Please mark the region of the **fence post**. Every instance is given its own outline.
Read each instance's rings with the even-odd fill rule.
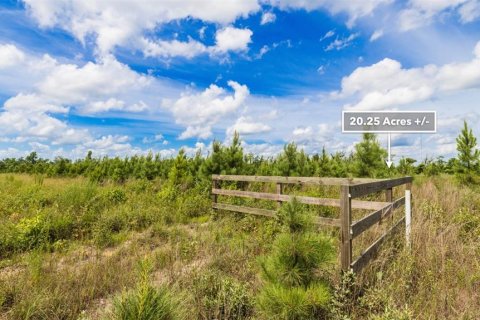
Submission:
[[[405,233],[407,246],[410,250],[411,246],[411,236],[410,238],[411,232],[411,183],[407,183],[405,189]]]
[[[352,248],[351,225],[351,206],[350,185],[341,185],[340,204],[340,208],[341,230],[341,267],[343,272],[347,272],[351,270],[352,256]]]
[[[276,186],[276,193],[279,195],[281,195],[283,191],[283,184],[281,183],[277,183]],[[280,207],[282,203],[282,201],[278,200],[277,202],[277,206]]]
[[[217,189],[218,187],[218,181],[213,178],[212,176],[212,189]],[[212,201],[215,203],[217,203],[218,197],[218,195],[212,193]]]
[[[386,202],[393,202],[393,188],[388,188],[387,190],[386,188],[385,194],[386,198]],[[390,214],[391,218],[390,220],[393,222],[394,220],[394,216],[393,212]],[[391,210],[393,211],[393,206]]]

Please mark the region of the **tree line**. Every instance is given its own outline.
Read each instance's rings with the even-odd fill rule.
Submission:
[[[328,153],[324,147],[320,153],[308,155],[293,142],[285,145],[282,152],[273,158],[244,153],[239,135],[235,133],[230,145],[224,145],[217,141],[213,142],[212,149],[205,158],[199,150],[193,157],[188,157],[182,148],[175,158],[162,158],[159,154],[137,155],[123,158],[117,157],[94,158],[91,150],[83,159],[72,160],[62,157],[58,157],[52,160],[39,158],[36,152],[31,152],[28,156],[19,158],[6,158],[0,161],[0,173],[17,173],[40,174],[50,176],[83,176],[98,182],[109,180],[121,183],[128,179],[146,179],[151,180],[157,178],[167,179],[176,184],[192,182],[197,179],[208,179],[211,174],[273,175],[284,176],[311,176],[384,178],[399,175],[410,175],[423,174],[429,176],[441,174],[455,174],[461,182],[476,183],[480,170],[480,153],[477,148],[476,138],[465,121],[464,126],[456,140],[458,153],[457,157],[446,160],[441,156],[434,158],[427,158],[420,162],[412,158],[404,157],[399,160],[398,164],[388,168],[385,163],[387,152],[379,143],[375,134],[364,133],[361,141],[355,145],[353,153],[347,154],[343,152]]]

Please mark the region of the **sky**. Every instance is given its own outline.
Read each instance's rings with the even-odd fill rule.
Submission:
[[[182,148],[190,155],[200,150],[207,155],[213,140],[229,143],[235,130],[240,134],[245,151],[265,156],[277,155],[286,143],[293,142],[310,154],[319,153],[324,145],[329,152],[351,152],[362,136],[358,134],[341,134],[341,110],[437,110],[437,134],[392,134],[392,151],[395,162],[405,156],[417,159],[456,156],[455,140],[465,120],[480,135],[480,0],[145,0],[141,1],[129,0],[0,0],[0,158],[19,157],[35,151],[42,157],[52,159],[56,157],[82,158],[92,149],[94,156],[130,156],[135,154],[160,153],[164,158],[173,156]],[[379,134],[379,142],[386,147],[386,134]]]

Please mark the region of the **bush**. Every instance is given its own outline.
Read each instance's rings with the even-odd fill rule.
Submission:
[[[279,285],[269,285],[264,288],[257,299],[261,314],[267,319],[303,320],[314,319],[325,319],[325,307],[328,303],[330,299],[329,287],[324,284],[317,283],[307,287],[286,287]]]
[[[179,309],[179,304],[165,287],[155,288],[149,284],[143,283],[135,290],[126,293],[114,301],[112,314],[110,319],[121,320],[170,320],[185,319]]]
[[[245,319],[249,318],[253,311],[253,304],[250,295],[246,286],[235,279],[224,275],[218,272],[208,271],[197,276],[194,281],[195,285],[193,291],[194,300],[197,306],[197,311],[200,319]]]
[[[334,247],[330,238],[313,231],[313,218],[295,199],[282,207],[279,213],[279,219],[283,226],[284,232],[277,236],[273,244],[273,249],[271,253],[260,261],[263,277],[265,284],[260,293],[257,300],[260,313],[267,319],[283,319],[287,320],[306,319],[317,319],[325,315],[330,297],[329,289],[319,274],[319,269],[324,268],[331,262],[334,256]]]
[[[139,283],[135,289],[124,293],[113,301],[113,309],[108,319],[117,320],[175,320],[186,319],[184,311],[180,301],[171,294],[166,287],[162,287],[156,288],[151,285],[149,279],[149,273],[152,266],[148,263],[144,262],[141,266],[141,278]]]

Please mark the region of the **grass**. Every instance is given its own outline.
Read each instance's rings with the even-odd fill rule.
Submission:
[[[258,257],[270,253],[276,237],[282,230],[276,221],[266,218],[211,211],[208,187],[200,184],[194,188],[179,191],[167,188],[162,181],[131,180],[122,185],[106,183],[96,185],[83,178],[45,178],[23,175],[0,175],[0,319],[131,319],[140,305],[151,306],[155,319],[163,319],[156,312],[173,315],[164,319],[180,319],[186,309],[188,319],[263,319],[258,307],[258,297],[263,285]],[[458,186],[450,176],[429,178],[416,177],[413,190],[412,252],[404,249],[402,235],[390,241],[362,274],[353,279],[341,280],[337,269],[324,270],[322,277],[327,278],[333,298],[329,319],[480,319],[480,198],[477,187]],[[354,240],[356,253],[365,248],[389,225],[388,221]],[[282,295],[287,300],[275,303],[286,304],[308,298],[303,291]],[[291,193],[333,196],[337,190],[295,190]],[[150,261],[149,271],[139,278],[140,261]],[[321,210],[324,215],[336,216],[337,211]],[[257,205],[274,208],[275,204],[256,202]],[[341,286],[347,280],[356,283],[352,286]]]

